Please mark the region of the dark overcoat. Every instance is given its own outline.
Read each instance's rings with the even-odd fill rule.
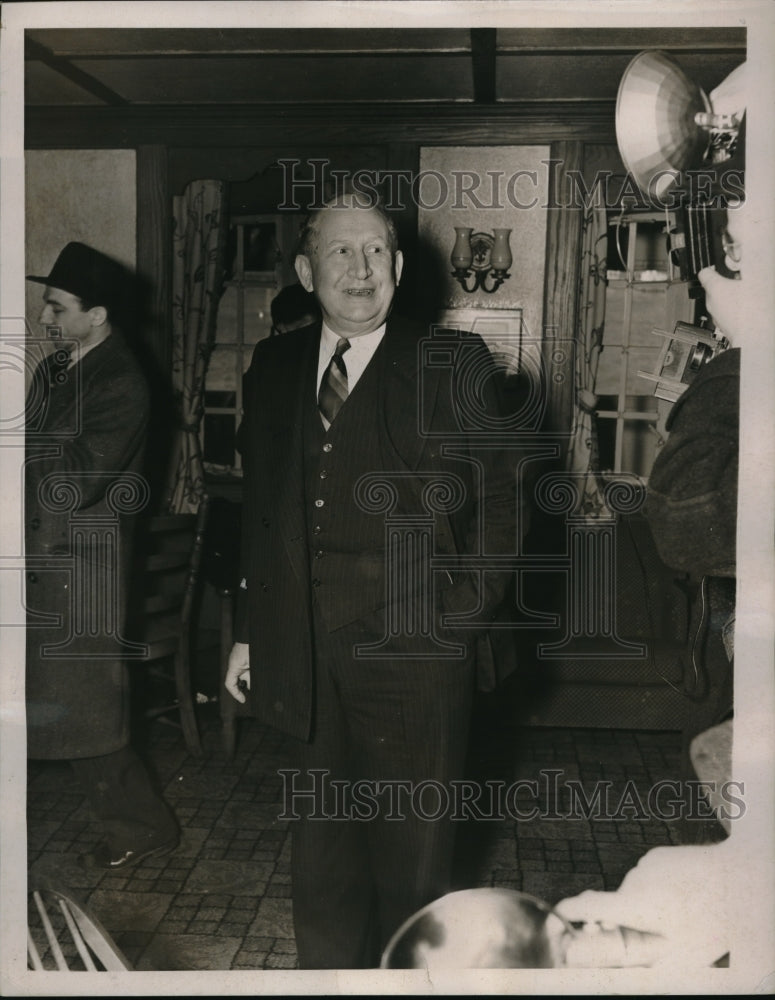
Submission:
[[[515,555],[518,535],[528,526],[524,511],[519,510],[515,484],[518,459],[507,457],[490,432],[498,427],[498,406],[489,351],[478,336],[453,333],[430,343],[427,328],[391,315],[380,349],[370,363],[382,365],[376,406],[379,414],[379,454],[375,455],[375,470],[399,473],[402,486],[415,493],[406,509],[427,513],[422,494],[435,472],[458,478],[461,500],[436,516],[434,554],[460,560],[446,575],[451,585],[442,593],[443,613],[464,615],[473,612],[479,625],[466,636],[476,642],[480,686],[487,690],[514,667],[514,649],[507,630],[489,631],[480,625],[495,619],[513,571],[478,573],[466,567],[462,557],[482,553]],[[305,409],[314,390],[321,330],[319,324],[258,343],[244,386],[245,415],[240,434],[245,469],[243,532],[243,586],[238,599],[235,639],[250,644],[252,705],[260,719],[298,738],[308,738],[312,716],[313,631],[304,475],[303,429]],[[501,657],[493,656],[493,639],[500,648]],[[490,447],[476,446],[489,439]],[[365,614],[379,605],[362,608]]]
[[[688,654],[697,672],[691,699],[687,699],[683,728],[685,767],[691,767],[688,750],[694,736],[721,722],[732,712],[734,679],[731,665],[736,595],[736,539],[739,455],[740,349],[728,349],[705,364],[671,410],[666,425],[670,435],[656,458],[649,480],[645,511],[660,557],[667,566],[688,574],[699,590],[693,603]]]
[[[703,576],[735,577],[735,553],[739,450],[740,349],[731,349],[723,352],[704,365],[670,412],[666,426],[670,434],[655,461],[649,480],[645,512],[661,558],[666,565],[690,573],[698,580]]]
[[[124,637],[133,514],[147,502],[147,484],[141,473],[149,410],[147,383],[133,355],[119,333],[114,332],[70,368],[57,371],[51,355],[35,370],[27,402],[27,451],[25,465],[25,512],[27,639],[26,689],[28,757],[66,759],[104,755],[124,747],[129,741],[129,701],[127,656],[139,653]]]

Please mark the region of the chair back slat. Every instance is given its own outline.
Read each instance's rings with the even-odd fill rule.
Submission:
[[[43,971],[44,967],[34,940],[28,929],[27,942],[27,949],[28,955],[32,969],[36,971]]]
[[[86,943],[91,951],[97,958],[107,971],[113,971],[132,970],[132,965],[96,917],[85,910],[80,903],[69,897],[65,898],[62,892],[56,893],[69,909]]]
[[[37,890],[33,892],[33,896],[46,936],[48,944],[55,961],[58,970],[63,971],[70,971],[67,964],[40,893]]]
[[[197,514],[168,514],[151,517],[137,525],[134,559],[134,575],[128,638],[145,646],[144,654],[135,662],[153,664],[146,678],[154,682],[145,686],[145,719],[160,718],[172,711],[171,723],[182,728],[188,749],[194,756],[201,756],[202,752],[191,681],[195,602],[198,598],[200,570],[209,508],[209,496],[201,499]],[[175,698],[170,700],[168,687],[174,688]]]
[[[189,568],[189,574],[187,579],[182,610],[182,616],[184,623],[190,620],[198,577],[201,564],[205,533],[207,514],[207,506],[204,502],[200,507],[195,529],[194,541]]]
[[[59,897],[58,902],[75,945],[87,971],[97,971],[96,967],[89,953],[82,936],[71,914],[67,904],[63,898]]]
[[[28,951],[29,967],[35,971],[49,971],[53,960],[58,971],[84,971],[91,972],[132,970],[132,965],[116,945],[111,936],[96,917],[68,890],[56,888],[44,881],[32,894],[48,948],[41,951],[33,933],[35,926],[28,927]],[[60,914],[64,919],[63,924],[59,919]]]

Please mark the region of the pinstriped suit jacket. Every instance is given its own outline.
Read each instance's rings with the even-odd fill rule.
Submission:
[[[241,432],[244,467],[242,574],[246,583],[238,598],[235,639],[250,643],[251,701],[258,718],[303,740],[308,737],[311,720],[313,637],[304,471],[304,408],[314,396],[320,333],[319,324],[260,342],[244,381],[245,412]],[[435,554],[453,556],[486,552],[515,553],[517,526],[525,521],[516,514],[514,461],[507,462],[495,447],[476,449],[476,430],[499,412],[490,354],[480,337],[455,333],[431,337],[428,328],[391,315],[379,357],[382,370],[377,402],[380,419],[380,469],[407,474],[401,480],[414,488],[418,513],[427,513],[420,495],[429,474],[450,468],[444,445],[455,451],[454,473],[462,480],[463,499],[455,511],[436,517]],[[513,646],[498,632],[506,662],[495,662],[488,630],[480,624],[493,620],[503,597],[510,574],[451,572],[451,586],[442,594],[443,610],[456,615],[474,611],[478,629],[463,632],[476,639],[480,685],[487,689],[513,668]]]

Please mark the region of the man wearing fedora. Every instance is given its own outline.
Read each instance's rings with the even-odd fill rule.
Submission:
[[[69,760],[104,830],[104,841],[79,859],[86,867],[118,870],[178,846],[177,824],[129,742],[130,703],[127,658],[133,650],[124,637],[132,516],[147,500],[148,486],[141,473],[149,415],[149,391],[139,365],[116,326],[116,315],[126,293],[128,275],[118,263],[80,242],[66,245],[47,276],[30,275],[27,279],[45,286],[40,323],[57,347],[36,367],[27,396],[27,452],[25,466],[25,508],[27,636],[26,694],[28,758]]]

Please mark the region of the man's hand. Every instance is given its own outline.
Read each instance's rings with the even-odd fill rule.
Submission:
[[[705,302],[708,310],[712,316],[718,330],[728,338],[732,346],[741,347],[745,330],[744,291],[744,283],[742,278],[736,279],[727,278],[719,274],[714,267],[707,267],[698,272],[698,278],[705,291]]]
[[[235,642],[230,653],[228,667],[224,685],[226,689],[234,699],[241,703],[245,703],[246,698],[240,685],[250,690],[249,644]]]
[[[745,308],[746,302],[742,272],[743,264],[743,241],[749,212],[745,203],[728,207],[725,233],[722,241],[725,254],[725,264],[728,270],[738,274],[738,278],[727,278],[717,272],[713,266],[700,270],[697,276],[705,291],[705,304],[719,330],[729,339],[732,346],[740,348],[748,321]]]

